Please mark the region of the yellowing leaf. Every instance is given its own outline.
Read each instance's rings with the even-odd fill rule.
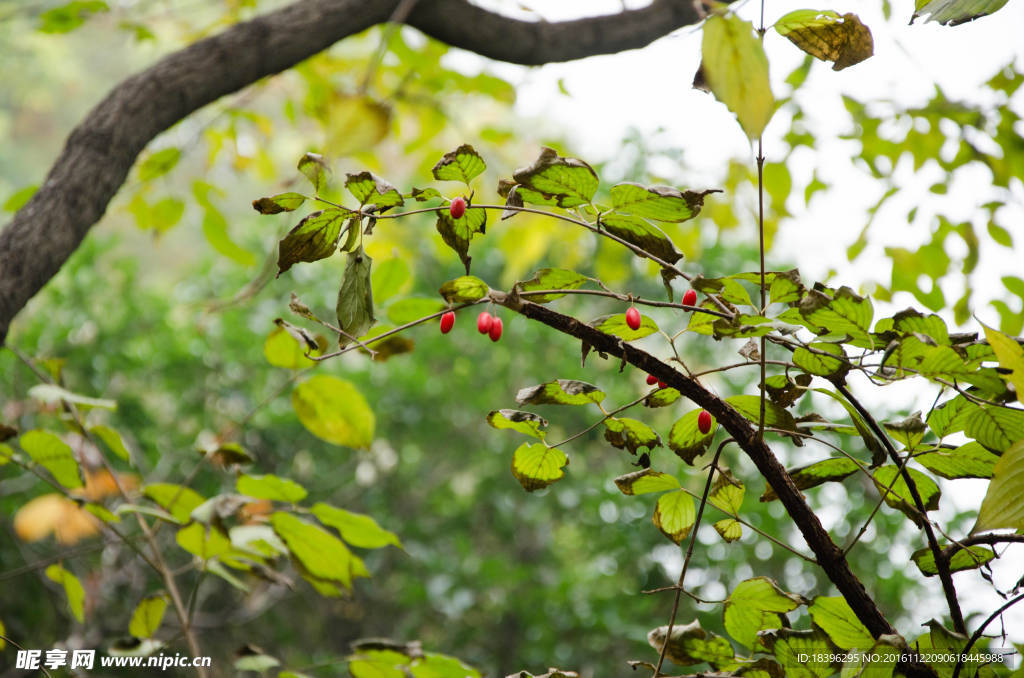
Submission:
[[[150,638],[160,626],[168,603],[167,595],[155,595],[144,598],[137,606],[133,613],[129,626],[129,633],[136,638]]]
[[[22,540],[28,542],[39,541],[52,533],[60,544],[73,544],[83,539],[98,534],[100,530],[100,522],[89,512],[79,507],[77,503],[59,494],[49,493],[35,498],[26,503],[16,512],[13,522],[15,533]]]
[[[541,443],[528,444],[524,443],[514,453],[512,464],[512,473],[525,489],[531,492],[535,490],[544,488],[560,479],[564,476],[563,468],[568,462],[567,455],[557,448],[550,448]]]
[[[292,404],[302,424],[312,433],[323,440],[334,444],[356,448],[368,448],[373,439],[375,428],[375,416],[364,397],[352,383],[332,376],[318,375],[298,385],[292,393]]]
[[[333,157],[338,158],[357,152],[371,149],[387,135],[392,113],[390,106],[366,96],[353,96],[346,95],[337,97],[328,103],[325,119],[328,135],[326,150]]]
[[[998,358],[1000,366],[1010,372],[1003,377],[1013,385],[1019,402],[1024,403],[1024,350],[1018,342],[1009,336],[987,326],[983,326],[987,340]]]
[[[994,467],[993,476],[981,505],[976,523],[970,534],[996,529],[1011,528],[1024,531],[1024,502],[1019,500],[1024,494],[1024,440],[1015,443],[1004,452]]]
[[[683,489],[661,495],[658,499],[652,521],[661,532],[678,544],[689,535],[696,518],[696,513],[693,500]]]
[[[796,10],[785,15],[776,22],[775,27],[779,35],[786,37],[804,52],[821,60],[834,62],[833,70],[838,71],[861,62],[873,55],[873,39],[869,28],[861,22],[857,15],[850,13],[841,16],[834,11],[804,10]]]
[[[84,621],[84,612],[85,592],[83,586],[75,575],[58,564],[54,564],[47,567],[45,571],[47,578],[63,586],[67,597],[70,610],[79,623]]]
[[[755,34],[752,24],[733,15],[723,17],[716,15],[708,18],[704,25],[702,47],[702,71],[706,82],[714,96],[736,114],[740,124],[750,139],[758,138],[774,113],[775,103],[770,87],[768,61],[763,48]]]

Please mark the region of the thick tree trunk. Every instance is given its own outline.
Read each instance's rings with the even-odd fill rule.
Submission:
[[[237,25],[174,53],[116,86],[74,129],[39,190],[0,233],[0,346],[15,315],[57,272],[104,213],[140,153],[155,136],[202,107],[267,76],[289,68],[338,41],[391,18],[401,3],[397,0],[301,0],[279,10]],[[641,47],[677,28],[696,22],[700,18],[690,0],[656,0],[645,8],[616,14],[558,23],[518,21],[486,11],[461,0],[419,0],[403,21],[448,44],[499,60],[530,65],[563,61]]]

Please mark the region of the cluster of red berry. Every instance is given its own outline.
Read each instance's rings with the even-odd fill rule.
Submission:
[[[493,316],[485,311],[480,313],[477,319],[477,329],[482,334],[487,334],[493,342],[497,342],[501,337],[503,330],[503,324],[501,319],[495,315]],[[455,311],[448,311],[441,315],[440,322],[440,329],[443,335],[449,333],[455,324]]]

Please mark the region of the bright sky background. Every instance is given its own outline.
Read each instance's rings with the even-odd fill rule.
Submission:
[[[499,65],[495,70],[518,85],[518,109],[524,116],[550,120],[553,129],[569,129],[574,148],[584,159],[599,160],[613,156],[629,128],[684,150],[689,163],[714,178],[729,156],[754,158],[750,145],[730,113],[709,95],[690,88],[700,53],[700,32],[687,27],[641,50],[530,69]],[[979,85],[1016,58],[1017,68],[1024,68],[1024,0],[1012,0],[995,15],[952,28],[922,21],[907,25],[913,6],[909,0],[894,0],[890,22],[883,19],[880,2],[821,5],[787,0],[766,5],[766,26],[791,10],[815,7],[854,12],[871,28],[875,43],[875,57],[838,73],[827,63],[816,62],[799,95],[820,139],[848,131],[840,93],[847,93],[862,101],[892,100],[911,106],[927,102],[937,83],[950,99],[980,100]],[[775,251],[798,264],[806,279],[819,279],[834,267],[841,282],[855,286],[872,279],[888,281],[890,263],[882,251],[886,245],[919,246],[932,226],[926,218],[911,226],[903,220],[909,206],[897,202],[879,213],[868,250],[852,265],[846,261],[845,250],[863,226],[866,210],[883,192],[864,172],[850,167],[858,145],[838,140],[820,145],[828,153],[793,157],[789,166],[794,176],[794,192],[799,194],[813,167],[842,188],[825,199],[812,200],[810,210],[790,203],[797,220],[783,225]],[[534,11],[513,11],[503,0],[475,0],[479,4],[524,18],[562,20],[641,6],[647,2],[616,0],[526,0],[520,3]],[[1013,253],[990,242],[981,244],[984,270],[974,277],[974,285],[988,298],[1005,295],[998,276],[1022,271]],[[975,573],[955,575],[965,613],[985,612],[968,623],[972,627],[1003,602]],[[765,39],[775,92],[786,92],[781,80],[804,58],[795,46],[769,29]],[[962,208],[961,219],[971,219],[976,206],[992,198],[984,195],[988,178],[981,172],[955,185],[946,200]],[[960,480],[954,492],[946,481],[940,522],[959,509],[977,508],[988,483]],[[926,582],[932,595],[913,604],[913,619],[943,616],[944,602],[937,580]],[[1024,188],[1018,183],[1006,225],[1019,243],[1024,236]],[[780,160],[786,116],[777,116],[764,135],[767,160]],[[1021,574],[1009,562],[1018,561],[1024,549],[1014,548],[996,567],[998,585],[1007,590]],[[1010,640],[1024,642],[1024,604],[1004,615]],[[916,172],[900,172],[899,181],[924,187],[943,179],[939,170]],[[887,387],[883,401],[906,407],[905,398],[921,397],[911,388]],[[740,16],[756,22],[760,4],[746,0],[736,3]],[[907,554],[894,554],[894,565],[914,568]],[[996,313],[979,309],[979,318],[997,326]],[[1024,98],[1019,91],[1013,107],[1024,112]],[[468,64],[481,61],[472,55],[458,55]],[[676,569],[680,560],[670,556],[665,566]],[[896,306],[918,305],[908,295]],[[980,236],[984,238],[985,221],[975,221]],[[560,79],[571,96],[557,94]],[[827,524],[840,516],[823,516]],[[999,632],[997,621],[987,631]]]

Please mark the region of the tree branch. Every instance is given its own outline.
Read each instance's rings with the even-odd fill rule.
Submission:
[[[502,292],[492,291],[491,298],[494,302],[522,315],[589,344],[596,350],[618,357],[680,391],[685,396],[712,414],[744,451],[773,489],[802,534],[823,570],[842,595],[860,621],[874,637],[897,633],[851,569],[842,552],[832,540],[785,469],[760,437],[756,428],[736,410],[694,380],[678,372],[667,364],[644,351],[568,316],[545,307]],[[900,670],[912,678],[930,677],[936,675],[929,667],[916,663],[900,664]]]
[[[72,132],[37,193],[0,233],[0,346],[4,342],[12,319],[63,265],[106,210],[141,151],[155,136],[204,106],[261,79],[287,69],[341,40],[391,18],[400,0],[300,0],[281,9],[238,24],[169,55],[116,86]],[[644,9],[557,23],[517,21],[469,4],[466,0],[421,0],[404,21],[435,38],[490,58],[527,65],[564,61],[641,47],[673,30],[700,20],[691,0],[656,0]]]

